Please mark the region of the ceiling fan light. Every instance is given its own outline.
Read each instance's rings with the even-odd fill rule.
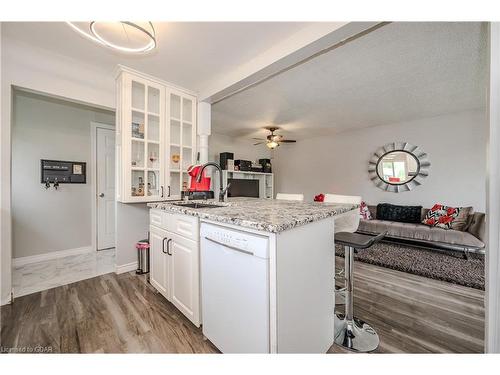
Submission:
[[[270,141],[266,143],[266,146],[270,149],[274,149],[279,146],[279,143],[275,141]]]
[[[277,135],[273,134],[268,137],[270,140],[271,141],[276,142],[280,141],[282,137],[281,135]]]

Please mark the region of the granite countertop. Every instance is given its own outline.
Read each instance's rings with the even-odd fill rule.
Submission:
[[[148,203],[149,207],[197,217],[212,221],[235,225],[267,232],[276,233],[347,212],[356,209],[359,205],[347,204],[321,203],[307,203],[295,201],[249,198],[231,198],[226,202],[219,202],[215,200],[178,202],[174,203],[193,203],[197,202],[208,204],[221,205],[225,207],[209,208],[192,208],[175,205],[171,202],[158,202]]]

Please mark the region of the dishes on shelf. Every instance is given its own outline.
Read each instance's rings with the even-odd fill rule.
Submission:
[[[138,187],[132,186],[131,191],[131,195],[134,196],[144,196],[144,184],[143,177],[138,177]]]
[[[142,167],[143,165],[143,148],[137,147],[133,148],[133,153],[131,163],[132,167]]]
[[[155,163],[158,159],[158,153],[155,151],[150,151],[149,158],[149,162],[150,160],[151,165],[155,165]]]
[[[133,138],[144,139],[144,124],[142,123],[132,122],[132,136]]]
[[[157,184],[158,182],[157,177],[157,173],[154,171],[148,171],[148,191],[147,195],[149,196],[153,196],[158,195],[159,191],[158,190]]]

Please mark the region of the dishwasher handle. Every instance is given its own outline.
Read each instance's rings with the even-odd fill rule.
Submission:
[[[219,245],[226,247],[235,251],[243,253],[248,255],[252,255],[253,257],[254,253],[253,252],[237,248],[233,246],[228,245],[213,239],[206,236],[204,238],[207,240]]]

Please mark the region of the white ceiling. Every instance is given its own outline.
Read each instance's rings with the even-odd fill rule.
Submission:
[[[111,71],[119,63],[147,73],[188,89],[199,92],[206,87],[215,79],[286,39],[291,35],[311,25],[313,23],[275,22],[240,22],[236,23],[226,22],[154,22],[159,47],[146,55],[127,55],[107,49],[79,35],[63,22],[3,22],[2,34],[14,40],[32,45],[62,55],[71,57],[83,62]]]
[[[392,23],[348,44],[323,55],[214,105],[212,115],[213,131],[227,135],[247,138],[265,135],[264,126],[277,125],[283,128],[280,133],[296,139],[301,139],[353,129],[393,123],[485,107],[487,70],[486,63],[486,25],[479,23]]]

